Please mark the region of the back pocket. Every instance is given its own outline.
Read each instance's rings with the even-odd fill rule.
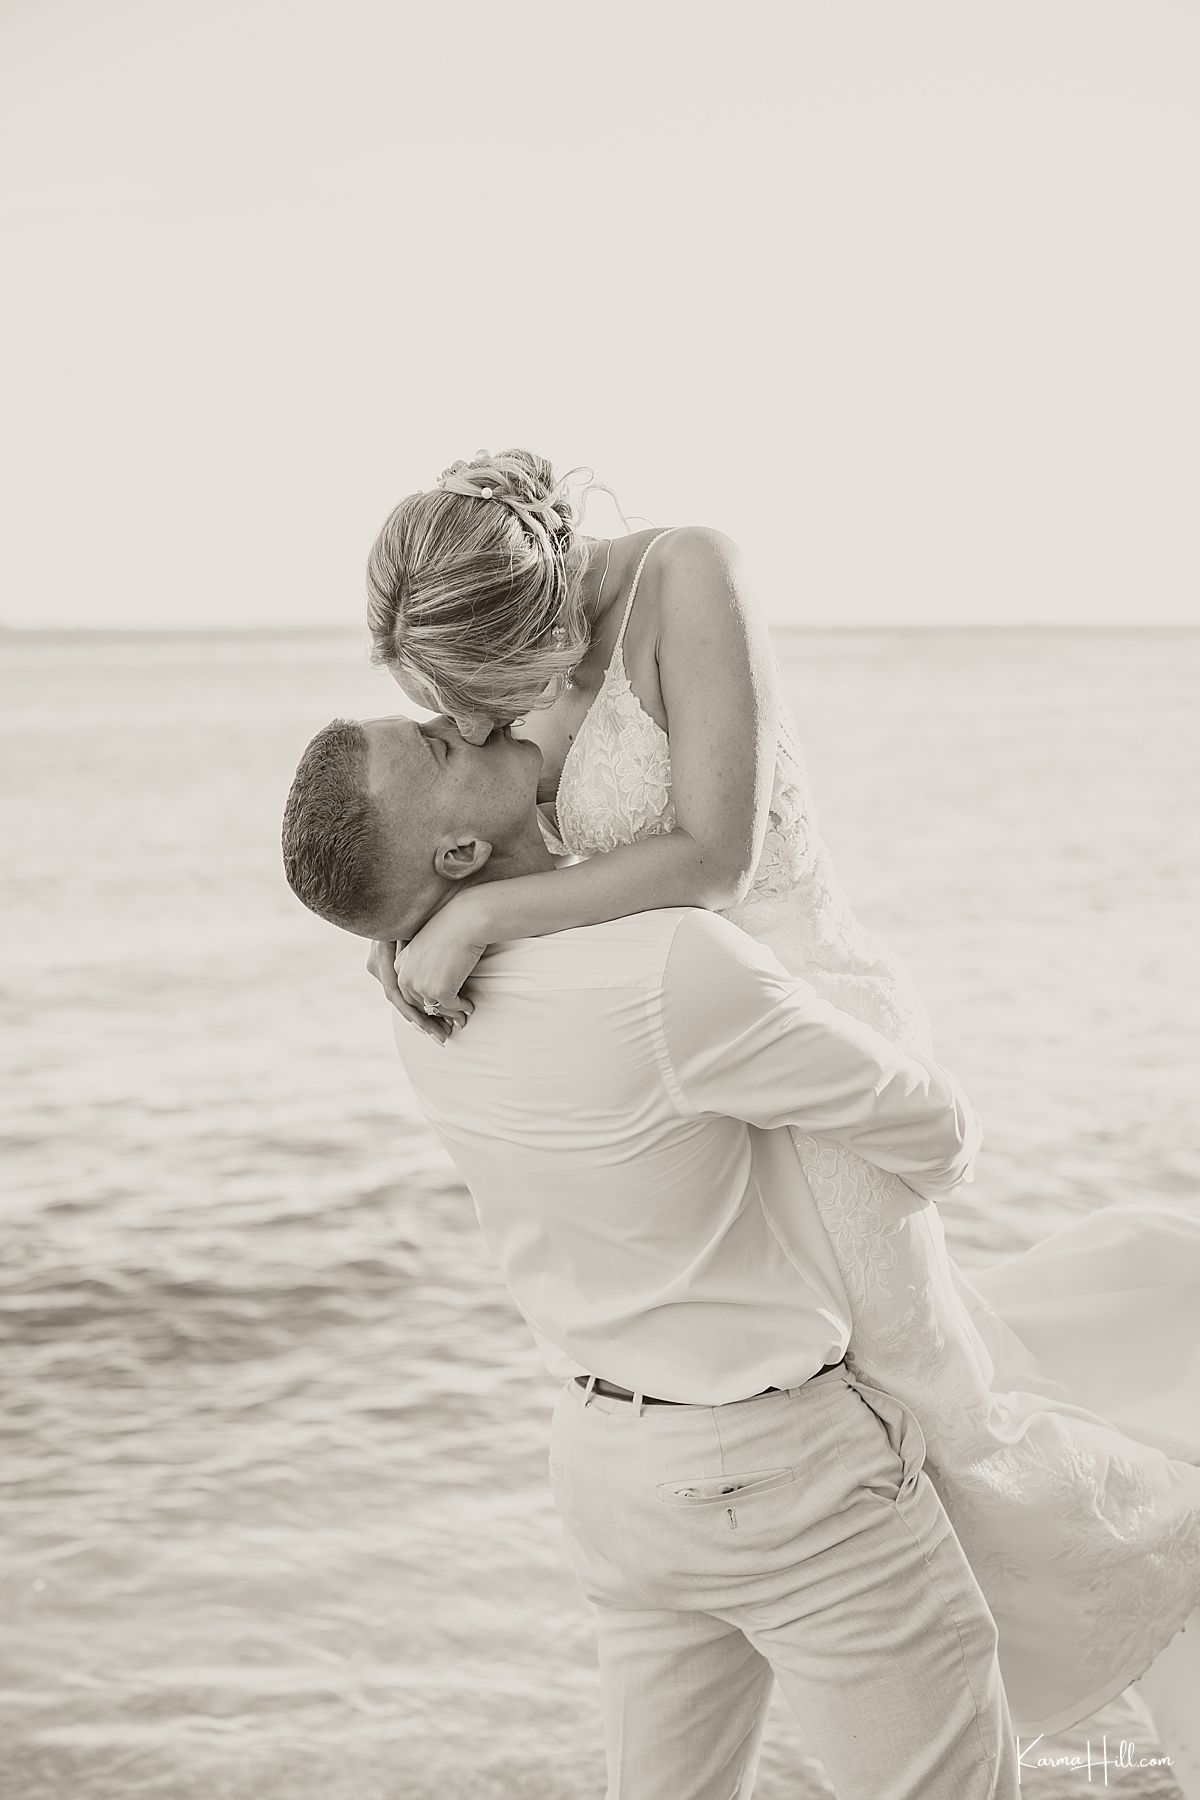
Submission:
[[[657,1484],[656,1496],[659,1501],[669,1505],[700,1507],[727,1505],[732,1498],[742,1499],[786,1484],[796,1479],[799,1471],[792,1466],[737,1474],[725,1474],[688,1479],[682,1478]]]

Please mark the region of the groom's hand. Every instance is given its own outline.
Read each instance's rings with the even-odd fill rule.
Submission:
[[[403,947],[396,942],[373,941],[367,962],[367,969],[380,983],[388,1000],[406,1021],[443,1044],[453,1028],[449,1019],[430,1015],[408,1001],[400,990],[395,966],[398,950]]]

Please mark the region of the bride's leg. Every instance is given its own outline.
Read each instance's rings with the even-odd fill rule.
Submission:
[[[1173,1758],[1170,1771],[1186,1800],[1200,1800],[1200,1608],[1195,1609],[1148,1670],[1132,1687],[1133,1694],[1140,1695],[1150,1714],[1164,1753]]]

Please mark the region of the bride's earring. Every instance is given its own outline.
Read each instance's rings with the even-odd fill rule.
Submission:
[[[551,634],[552,641],[556,649],[561,649],[567,641],[566,629],[562,627],[555,627]],[[569,687],[574,686],[574,678],[578,665],[574,665],[563,672],[564,686]]]

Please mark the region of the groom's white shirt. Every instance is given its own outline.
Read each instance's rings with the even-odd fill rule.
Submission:
[[[471,1191],[482,1232],[551,1372],[563,1378],[585,1372],[667,1399],[711,1406],[800,1383],[846,1349],[850,1328],[846,1291],[787,1126],[837,1141],[933,1201],[968,1179],[981,1134],[975,1114],[944,1068],[898,1047],[821,1000],[764,948],[720,916],[694,909],[664,909],[590,927],[493,946],[472,977],[475,1014],[444,1047],[396,1020],[396,1041],[415,1095]]]

